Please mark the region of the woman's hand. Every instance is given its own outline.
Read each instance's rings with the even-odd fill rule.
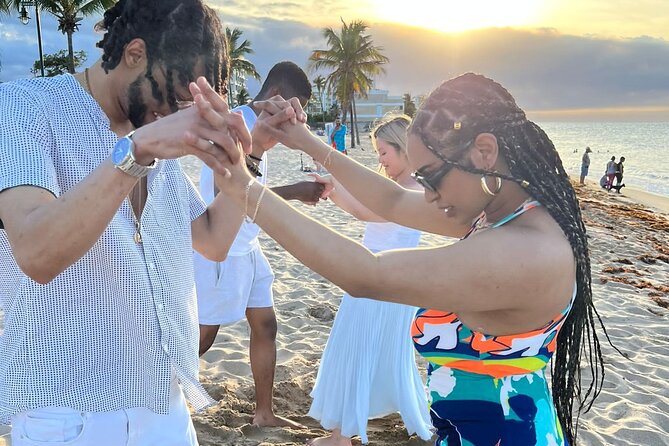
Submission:
[[[321,176],[320,174],[312,173],[308,175],[314,178],[315,182],[323,185],[323,189],[320,198],[324,200],[327,200],[330,194],[335,188],[335,180],[333,176],[329,174]]]
[[[241,116],[230,112],[224,100],[212,89],[204,78],[199,78],[199,85],[191,84],[190,90],[194,95],[206,93],[212,106],[216,110],[217,120],[205,115],[200,110],[192,107],[164,117],[152,123],[140,128],[134,133],[133,138],[135,145],[135,157],[140,164],[148,164],[154,159],[174,159],[187,155],[193,155],[199,158],[208,165],[215,164],[220,157],[225,156],[225,151],[220,149],[227,146],[231,149],[239,143],[246,151],[250,151],[251,138]],[[193,134],[208,144],[191,144]]]
[[[294,98],[287,100],[277,95],[265,101],[254,102],[254,106],[261,111],[252,131],[252,141],[254,153],[264,152],[275,146],[279,141],[271,130],[272,129],[288,123],[293,124],[305,123],[307,118],[306,113],[304,113],[298,99]]]
[[[199,156],[214,172],[216,185],[221,191],[233,193],[236,186],[241,184],[243,188],[253,178],[246,167],[244,155],[251,151],[251,137],[240,113],[230,113],[225,100],[215,92],[205,79],[201,77],[189,87],[194,97],[195,104],[193,108],[207,125],[188,131],[185,136],[186,142],[196,151],[205,155]]]
[[[257,121],[254,127],[254,135],[259,134],[264,139],[271,140],[275,143],[280,142],[292,149],[301,149],[310,143],[308,142],[316,137],[311,132],[306,124],[306,114],[302,109],[298,99],[294,98],[287,101],[279,97],[275,97],[268,101],[258,101],[253,104],[261,112]]]

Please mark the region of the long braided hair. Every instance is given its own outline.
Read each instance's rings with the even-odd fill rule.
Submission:
[[[603,323],[593,303],[591,287],[591,270],[585,226],[582,219],[578,200],[557,151],[549,138],[538,125],[528,120],[509,92],[499,84],[481,75],[468,73],[445,82],[430,95],[418,111],[409,131],[421,138],[424,143],[438,150],[448,148],[462,151],[469,148],[479,133],[490,133],[496,136],[500,152],[509,167],[510,175],[463,166],[457,166],[470,173],[496,177],[521,185],[530,196],[542,203],[561,228],[570,243],[576,262],[577,291],[573,306],[558,335],[557,348],[552,361],[552,395],[559,419],[570,445],[574,443],[577,433],[577,423],[573,419],[573,407],[575,398],[579,402],[578,413],[589,410],[602,387],[604,376],[604,364],[596,327],[598,322],[608,339]],[[587,357],[592,380],[582,392],[580,364],[582,355]],[[441,153],[447,158],[450,153]]]
[[[183,86],[194,80],[194,72],[197,64],[202,63],[204,75],[218,93],[225,92],[229,68],[225,40],[220,21],[215,11],[198,0],[120,0],[111,8],[105,12],[103,20],[95,26],[97,30],[106,31],[102,39],[96,46],[103,49],[102,66],[106,72],[115,68],[120,62],[126,45],[135,38],[140,38],[145,42],[148,62],[145,76],[151,84],[153,97],[160,102],[166,101],[175,112],[177,101],[174,85],[175,79]],[[152,73],[158,62],[165,70],[167,98],[164,97]]]

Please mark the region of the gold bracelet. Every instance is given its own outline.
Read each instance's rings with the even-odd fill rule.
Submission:
[[[334,149],[330,149],[322,164],[327,170],[329,166],[330,166],[332,161],[331,160],[330,158],[335,151]]]
[[[255,180],[254,179],[250,179],[248,183],[246,184],[245,189],[245,194],[244,213],[245,218],[248,214],[248,202],[250,189],[253,184]]]
[[[253,216],[251,218],[251,222],[255,223],[256,218],[259,211],[260,205],[264,195],[267,188],[264,186],[262,186],[262,190],[257,201]]]

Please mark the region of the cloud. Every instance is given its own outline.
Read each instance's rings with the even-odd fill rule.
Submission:
[[[377,83],[393,91],[426,92],[442,80],[467,71],[479,72],[495,79],[509,89],[521,105],[530,109],[582,108],[636,105],[665,105],[669,96],[669,80],[665,74],[669,68],[669,43],[663,40],[644,37],[635,39],[613,40],[564,35],[550,29],[529,31],[506,29],[492,29],[449,35],[416,29],[401,29],[396,26],[380,25],[373,28],[374,40],[384,46],[391,63],[384,78]]]
[[[37,36],[35,21],[31,20],[28,25],[19,24],[18,19],[13,20],[5,16],[0,23],[0,60],[1,64],[0,80],[7,81],[31,76],[30,71],[35,61],[39,59]],[[94,46],[101,36],[93,31],[93,27],[100,17],[90,17],[82,21],[79,32],[74,34],[73,41],[75,51],[84,50],[88,57],[86,64],[90,64],[98,58],[101,52]],[[43,14],[41,22],[42,28],[42,41],[44,54],[53,53],[63,49],[67,49],[67,37],[56,29],[58,25],[56,19],[47,14]]]
[[[567,35],[550,28],[532,30],[498,29],[479,30],[458,34],[447,34],[399,25],[375,24],[371,29],[374,40],[391,60],[386,75],[377,79],[377,86],[397,95],[409,92],[415,95],[429,92],[443,80],[467,71],[479,72],[496,80],[509,89],[522,107],[528,110],[580,109],[664,106],[669,102],[669,45],[666,40],[644,36],[626,39],[608,39],[599,37]],[[277,61],[291,60],[306,68],[311,50],[325,46],[319,26],[307,24],[302,20],[280,20],[263,16],[249,17],[248,11],[242,15],[221,14],[224,25],[240,27],[256,52],[249,57],[263,77]],[[37,55],[34,23],[22,27],[17,21],[3,20],[0,24],[0,57],[3,63],[0,78],[6,81],[29,75],[29,69]],[[89,55],[88,64],[92,63],[100,55],[94,44],[101,37],[91,31],[96,19],[84,20],[80,32],[75,34],[75,49],[84,49]],[[56,21],[46,16],[43,21],[45,52],[53,52],[66,47],[66,39],[56,28]],[[237,0],[227,0],[222,8],[251,8],[258,7]],[[249,90],[253,94],[260,90],[257,82],[249,80]],[[336,9],[338,4],[332,0],[323,7]],[[293,2],[288,1],[279,6],[293,10]]]
[[[337,23],[340,17],[349,18],[364,16],[370,9],[368,0],[359,0],[355,2],[348,2],[340,0],[301,1],[289,1],[257,0],[252,2],[240,0],[215,0],[208,3],[225,18],[238,18],[273,19],[293,21],[300,21],[321,26],[327,24]]]

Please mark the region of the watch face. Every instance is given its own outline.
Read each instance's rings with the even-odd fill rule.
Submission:
[[[131,140],[126,137],[122,137],[115,145],[111,155],[112,162],[116,165],[120,165],[126,158],[131,148]]]

